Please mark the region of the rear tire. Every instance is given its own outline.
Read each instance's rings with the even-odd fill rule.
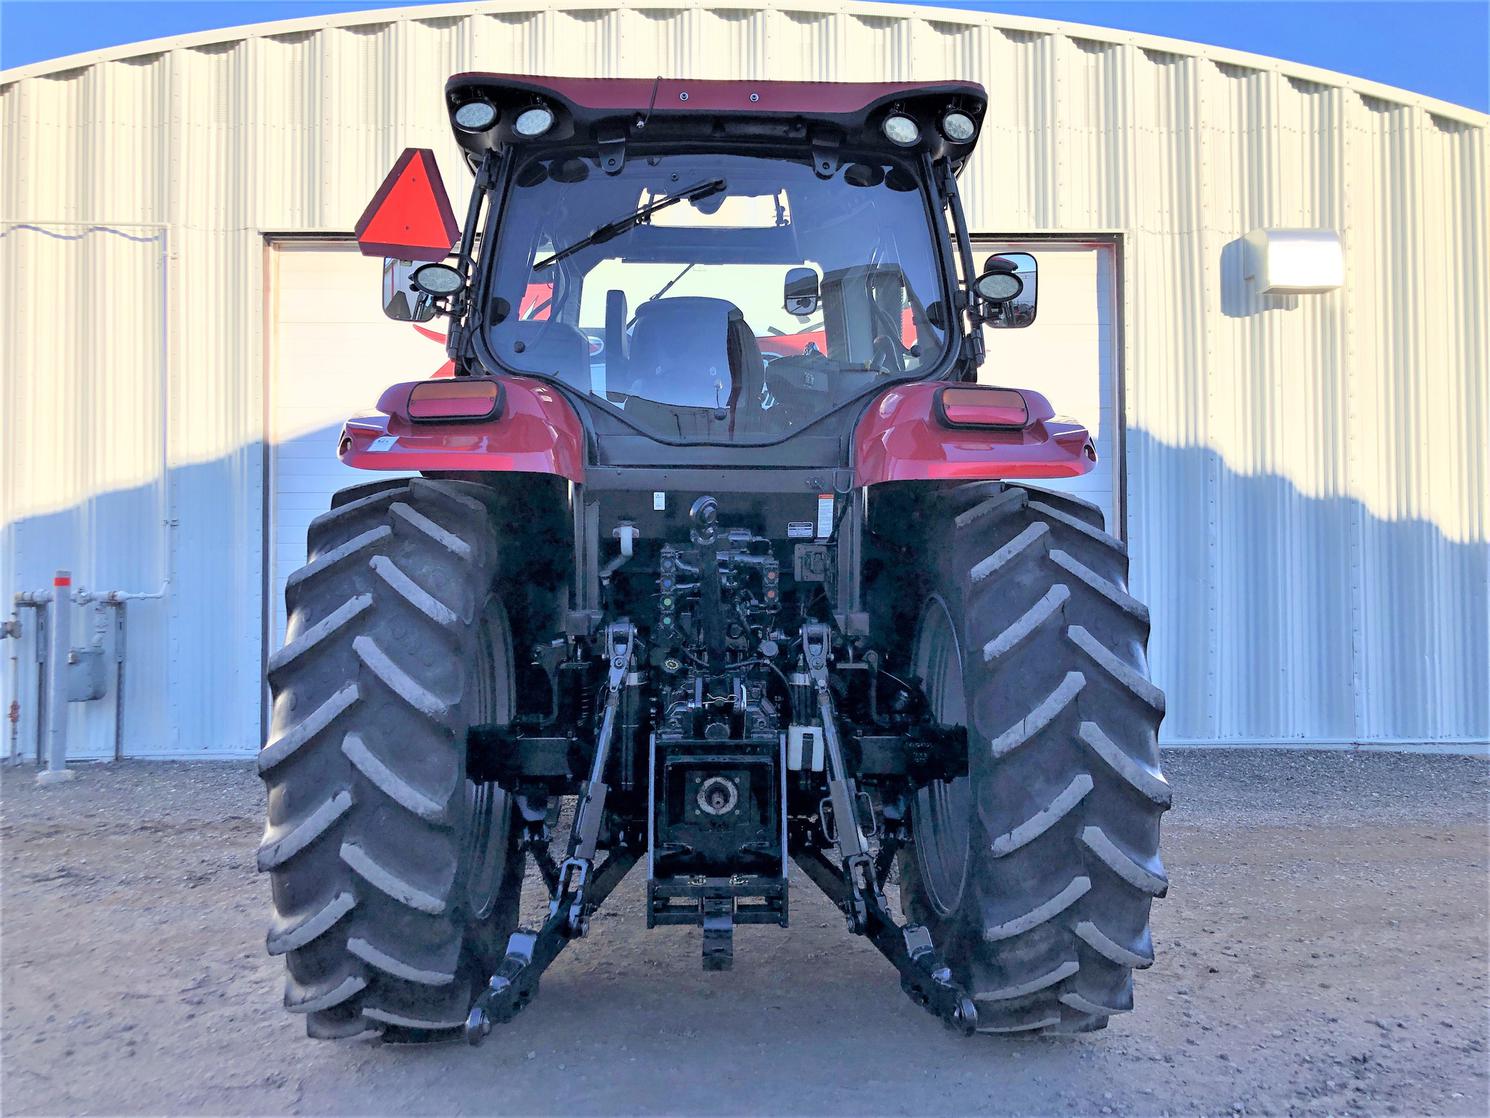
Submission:
[[[1170,805],[1170,790],[1160,771],[1156,739],[1164,698],[1146,677],[1147,609],[1126,593],[1127,558],[1124,544],[1103,531],[1101,510],[1065,495],[996,482],[908,491],[893,508],[898,538],[926,541],[910,558],[918,576],[898,586],[899,616],[885,619],[914,634],[913,666],[940,721],[969,727],[969,775],[919,792],[912,810],[913,845],[901,855],[902,897],[909,918],[928,927],[940,953],[977,1004],[980,1032],[1090,1032],[1133,1005],[1132,971],[1153,962],[1149,905],[1168,888],[1158,853],[1160,816]]]
[[[289,579],[287,644],[268,661],[274,719],[258,768],[268,788],[268,822],[257,865],[271,877],[273,914],[267,949],[287,959],[286,1009],[305,1014],[309,1036],[336,1039],[375,1029],[406,1037],[431,1037],[462,1025],[476,992],[494,968],[516,921],[523,866],[518,812],[499,788],[466,779],[467,730],[473,723],[510,721],[514,697],[512,642],[491,490],[475,484],[417,478],[380,482],[342,492],[308,530],[309,563]]]

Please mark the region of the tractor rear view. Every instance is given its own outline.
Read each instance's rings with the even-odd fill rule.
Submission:
[[[975,264],[956,183],[986,112],[984,90],[970,83],[868,85],[556,79],[463,73],[447,83],[446,106],[475,185],[458,225],[429,151],[405,151],[357,227],[363,252],[384,256],[384,310],[403,321],[446,317],[453,376],[391,386],[372,415],[347,421],[337,451],[347,465],[396,475],[340,492],[309,528],[308,563],[287,582],[288,642],[269,659],[273,726],[258,763],[270,795],[259,864],[273,882],[269,950],[287,960],[286,1008],[304,1015],[312,1037],[482,1038],[534,998],[542,974],[629,872],[645,874],[645,923],[697,925],[704,968],[729,968],[736,924],[788,925],[791,889],[811,880],[888,959],[908,996],[959,1031],[1087,1032],[1133,1006],[1133,971],[1153,962],[1148,908],[1167,886],[1158,854],[1160,816],[1170,804],[1155,745],[1164,699],[1146,675],[1147,609],[1127,593],[1128,555],[1093,506],[1028,482],[1084,474],[1097,457],[1089,433],[1031,390],[980,383],[984,329],[1026,326],[1035,316],[1035,260],[1014,254]],[[520,886],[531,865],[549,893],[543,921],[519,927]]]

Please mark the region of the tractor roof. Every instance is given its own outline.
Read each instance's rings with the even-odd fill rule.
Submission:
[[[939,124],[950,109],[965,113],[981,124],[987,92],[974,82],[906,83],[808,82],[546,77],[464,72],[446,82],[447,109],[451,112],[473,100],[491,102],[501,113],[497,124],[481,134],[454,129],[457,139],[472,158],[497,145],[517,139],[510,126],[517,114],[539,103],[554,110],[557,120],[542,141],[591,143],[698,142],[805,145],[830,149],[840,145],[929,152],[935,159],[946,155],[959,167],[975,146],[977,136],[960,143],[947,139]],[[880,131],[884,118],[898,111],[917,119],[922,139],[912,146],[895,148]]]

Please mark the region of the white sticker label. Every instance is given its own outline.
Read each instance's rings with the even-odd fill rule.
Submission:
[[[833,526],[834,508],[834,498],[832,494],[819,494],[818,499],[818,506],[816,535],[820,538],[825,538],[831,535]]]
[[[666,496],[664,491],[653,491],[653,507],[654,511],[665,511],[666,505]]]
[[[787,526],[787,538],[812,538],[814,526],[811,521],[801,521],[797,522],[789,522]]]
[[[367,450],[371,452],[382,452],[392,450],[398,442],[398,436],[385,435],[375,439],[368,445]]]

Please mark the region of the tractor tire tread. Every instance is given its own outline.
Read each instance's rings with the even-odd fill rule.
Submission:
[[[912,852],[901,856],[902,895],[908,916],[927,924],[944,959],[979,1007],[979,1032],[1024,1034],[1090,1032],[1133,1006],[1132,971],[1154,962],[1148,908],[1168,888],[1158,850],[1159,820],[1173,798],[1158,763],[1157,730],[1164,711],[1164,695],[1148,678],[1146,652],[1150,611],[1127,590],[1128,549],[1104,527],[1100,509],[1076,498],[1019,484],[974,482],[931,487],[902,505],[881,554],[889,555],[908,532],[923,540],[919,557],[887,583],[886,600],[943,603],[960,651],[969,742],[971,821],[965,883],[947,910],[937,909]],[[894,605],[884,615],[905,625],[906,606]]]
[[[309,526],[307,566],[286,582],[287,644],[270,659],[268,676],[274,703],[271,732],[258,764],[269,794],[269,821],[257,858],[271,879],[273,912],[267,947],[287,960],[286,1007],[305,1016],[309,1036],[333,1039],[393,1027],[445,1029],[462,1016],[484,976],[474,964],[460,876],[465,806],[465,727],[473,700],[465,666],[474,659],[477,607],[501,582],[502,555],[485,486],[455,481],[400,477],[342,492]]]

